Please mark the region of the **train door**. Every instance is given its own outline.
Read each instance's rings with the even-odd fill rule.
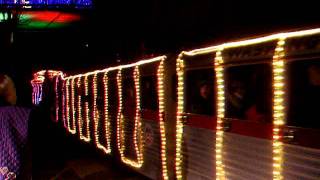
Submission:
[[[92,114],[94,130],[94,134],[95,144],[97,148],[102,150],[105,154],[110,154],[111,152],[111,140],[110,135],[111,133],[109,113],[108,104],[109,104],[108,89],[109,91],[108,83],[109,81],[108,76],[108,72],[105,72],[101,73],[97,73],[93,74],[92,83],[92,109]]]
[[[182,161],[181,164],[183,178],[188,179],[212,179],[215,175],[215,140],[216,118],[216,111],[215,104],[216,100],[215,95],[215,73],[213,63],[214,65],[214,57],[211,53],[210,55],[204,55],[186,58],[184,61],[184,98],[183,117],[183,130],[181,148]]]
[[[139,66],[140,74],[140,97],[141,117],[141,121],[142,125],[141,128],[143,132],[144,146],[143,150],[144,162],[141,172],[147,176],[153,179],[161,179],[162,174],[161,159],[161,137],[159,120],[159,112],[158,89],[158,81],[157,72],[160,62],[156,62],[154,63],[147,64]]]
[[[285,179],[319,179],[320,175],[320,144],[319,140],[320,136],[320,107],[318,104],[320,101],[320,36],[318,35],[305,37],[287,39],[285,48],[286,56],[286,76],[288,84],[286,89],[287,97],[287,123],[283,133],[284,148],[283,149],[283,175]]]
[[[276,42],[269,42],[262,44],[226,49],[222,53],[223,62],[222,66],[224,71],[224,100],[225,104],[223,126],[223,130],[222,153],[221,151],[224,176],[228,179],[272,179],[273,175],[272,159],[273,155],[272,134],[272,91],[272,59],[274,50],[276,46]]]
[[[114,70],[107,73],[108,81],[105,82],[107,83],[106,85],[108,88],[107,96],[108,98],[108,120],[106,120],[110,122],[110,132],[111,145],[110,143],[112,153],[112,157],[117,158],[120,156],[118,152],[117,143],[117,118],[119,103],[118,90],[117,79],[117,75],[118,71]]]

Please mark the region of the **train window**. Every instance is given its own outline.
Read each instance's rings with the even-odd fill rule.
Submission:
[[[123,78],[122,87],[122,93],[123,107],[123,111],[125,115],[130,115],[131,117],[134,113],[134,111],[136,104],[136,97],[135,92],[134,79],[132,78]]]
[[[146,77],[142,77],[141,82],[141,105],[142,109],[158,110],[158,103],[157,84],[157,77],[155,76],[144,76]]]
[[[289,98],[288,115],[287,119],[288,125],[293,126],[308,128],[320,128],[320,110],[319,106],[320,98],[320,58],[315,60],[310,60],[290,62],[288,64],[288,86],[289,92],[288,96]]]
[[[112,110],[116,110],[116,109],[118,105],[118,90],[117,83],[116,79],[110,79],[108,85],[108,101],[109,105]]]
[[[248,120],[254,122],[262,122],[269,123],[271,122],[272,108],[272,87],[271,80],[272,76],[271,71],[271,64],[255,64],[253,65],[246,65],[238,66],[226,67],[225,72],[225,81],[226,89],[225,87],[226,110],[225,118],[232,118],[240,120]]]
[[[214,94],[215,96],[214,87],[214,81],[215,77],[213,68],[209,68],[211,69],[206,69],[190,70],[186,71],[186,97],[185,95],[186,103],[186,109],[188,113],[199,114],[213,116],[215,113],[215,101]]]

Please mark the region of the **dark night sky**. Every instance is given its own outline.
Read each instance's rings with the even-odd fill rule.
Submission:
[[[1,70],[10,74],[20,81],[30,81],[31,73],[44,68],[59,69],[72,73],[82,72],[94,69],[100,69],[116,62],[120,58],[123,63],[136,60],[148,54],[176,53],[184,49],[190,49],[202,47],[227,41],[240,39],[282,31],[315,27],[319,27],[320,17],[317,3],[305,0],[298,2],[292,1],[286,2],[277,0],[259,1],[254,2],[234,0],[223,0],[219,1],[209,0],[144,0],[132,1],[118,0],[114,1],[104,0],[95,0],[95,6],[92,10],[80,11],[83,19],[72,27],[55,30],[17,31],[13,45],[4,46],[1,61]]]

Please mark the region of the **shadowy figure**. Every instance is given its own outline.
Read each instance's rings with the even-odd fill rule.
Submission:
[[[207,81],[201,81],[198,88],[197,94],[194,101],[191,106],[191,113],[207,115],[213,115],[214,111],[213,106],[214,101],[212,95],[213,97],[213,90],[211,84]]]

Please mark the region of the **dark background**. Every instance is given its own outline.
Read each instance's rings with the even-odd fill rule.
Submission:
[[[30,82],[32,78],[32,73],[42,69],[53,69],[62,70],[70,74],[78,73],[96,69],[100,69],[113,65],[135,61],[144,57],[166,54],[176,54],[182,50],[192,49],[212,45],[231,40],[237,40],[250,37],[265,35],[277,32],[319,27],[320,17],[318,3],[311,1],[279,1],[273,0],[253,1],[225,0],[221,1],[207,0],[141,0],[135,1],[113,0],[94,0],[94,8],[85,10],[62,10],[82,15],[82,21],[65,28],[55,29],[25,30],[17,29],[13,26],[1,25],[0,32],[0,48],[0,73],[8,73],[16,82],[21,104],[29,103],[31,98],[26,96],[31,95]],[[14,34],[14,41],[10,44],[9,37],[12,30]]]

